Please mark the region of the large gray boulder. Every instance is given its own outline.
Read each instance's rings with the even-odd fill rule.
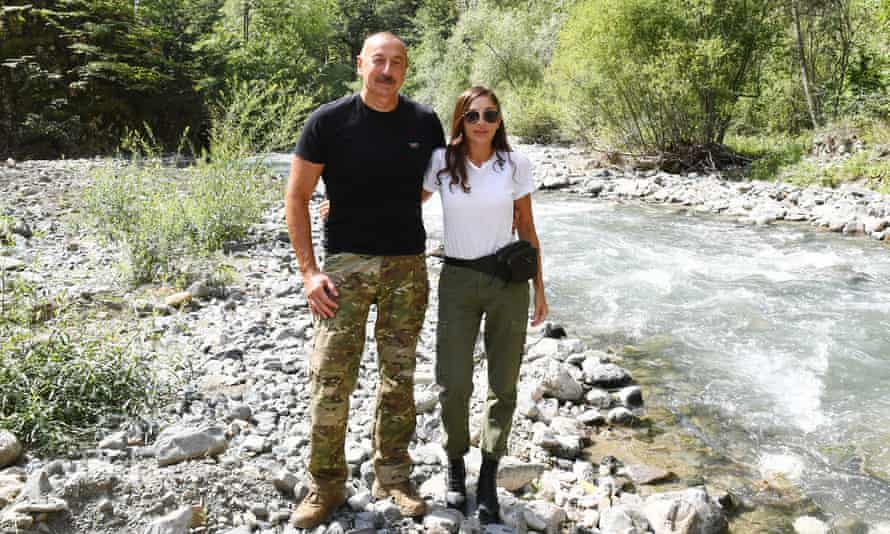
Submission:
[[[615,364],[609,363],[600,363],[599,358],[588,358],[583,362],[582,367],[585,382],[597,387],[608,388],[615,388],[627,385],[632,381],[632,377],[628,371]]]
[[[24,486],[11,507],[11,512],[17,514],[35,514],[59,512],[68,510],[68,506],[66,501],[51,495],[53,488],[50,482],[49,477],[45,469],[40,469],[29,476]]]
[[[524,462],[514,457],[507,456],[501,459],[497,477],[497,485],[510,491],[516,491],[520,489],[530,482],[538,478],[548,467],[542,463],[532,463]]]
[[[22,446],[14,434],[7,430],[0,430],[0,469],[4,468],[15,463],[22,453]]]
[[[567,515],[563,509],[550,502],[538,500],[528,503],[524,510],[524,517],[528,527],[538,531],[546,532],[546,534],[557,534],[560,530],[560,526],[562,522],[566,521]]]
[[[728,531],[728,523],[723,510],[719,503],[710,497],[704,487],[696,487],[680,491],[653,494],[646,499],[644,506],[645,514],[655,534],[722,534]]]
[[[559,363],[550,359],[549,365],[544,372],[541,382],[545,395],[551,396],[563,401],[578,401],[584,397],[584,390],[581,384],[573,377],[567,364]]]
[[[188,534],[189,532],[193,517],[193,511],[191,506],[184,506],[154,521],[144,530],[143,534]]]
[[[166,466],[193,459],[218,455],[225,451],[228,445],[224,429],[220,427],[208,427],[204,428],[173,428],[163,431],[154,447],[159,466]]]
[[[608,507],[600,511],[599,527],[602,534],[642,534],[647,533],[650,529],[649,523],[643,510],[636,506],[623,504],[615,506]]]

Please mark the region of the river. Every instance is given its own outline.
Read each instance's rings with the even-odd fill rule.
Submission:
[[[752,477],[782,476],[796,485],[828,514],[874,523],[890,521],[890,255],[886,246],[874,241],[821,232],[806,225],[753,226],[737,224],[726,218],[686,214],[663,207],[618,204],[540,192],[535,196],[535,214],[545,260],[545,276],[553,320],[565,324],[571,334],[595,345],[630,344],[643,352],[637,364],[656,368],[664,384],[650,401],[666,405],[711,447],[738,464],[748,466]],[[430,237],[441,236],[441,211],[435,198],[424,211]]]
[[[760,226],[738,224],[725,217],[691,214],[666,207],[606,202],[553,193],[535,194],[535,217],[544,253],[544,267],[552,320],[566,326],[571,334],[600,349],[610,345],[632,345],[640,356],[634,364],[659,378],[648,390],[648,403],[668,407],[688,429],[752,478],[784,479],[812,499],[830,516],[890,526],[890,252],[881,242],[823,232],[803,224]],[[423,207],[428,236],[441,240],[441,208],[436,197]],[[286,173],[289,157],[280,155],[272,165],[278,173]]]

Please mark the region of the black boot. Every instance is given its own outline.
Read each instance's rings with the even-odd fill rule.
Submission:
[[[481,524],[500,523],[499,506],[497,494],[497,482],[498,460],[484,457],[481,465],[478,482],[477,494],[478,512],[479,520]]]
[[[465,463],[463,457],[455,459],[449,459],[447,488],[446,493],[446,501],[447,507],[459,510],[464,513],[466,504],[466,487],[465,483],[466,475]]]

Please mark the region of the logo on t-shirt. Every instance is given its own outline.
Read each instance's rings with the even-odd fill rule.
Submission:
[[[408,143],[408,147],[413,150],[415,150],[419,148],[420,146],[420,142],[416,141],[411,141],[409,142]]]

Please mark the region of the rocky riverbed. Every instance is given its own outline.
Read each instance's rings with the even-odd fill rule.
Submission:
[[[0,530],[7,532],[89,533],[294,532],[285,522],[304,491],[308,439],[307,356],[311,349],[312,325],[288,242],[282,204],[275,204],[225,260],[235,274],[226,287],[197,282],[181,293],[169,288],[131,288],[118,279],[115,269],[116,253],[77,223],[77,197],[92,168],[114,162],[82,160],[8,163],[0,169],[0,207],[12,222],[4,230],[14,242],[0,257],[6,275],[24,278],[46,295],[61,296],[105,321],[106,327],[130,331],[138,350],[150,352],[163,377],[176,385],[177,395],[157,412],[102,428],[95,441],[70,458],[41,458],[22,448],[15,436],[0,431]],[[499,475],[505,524],[487,532],[715,532],[752,530],[750,489],[739,491],[731,482],[708,480],[684,463],[684,448],[696,448],[694,441],[668,440],[654,422],[670,418],[644,406],[645,391],[630,374],[622,348],[590,347],[571,337],[572,324],[565,324],[570,336],[558,339],[530,330],[510,451]],[[563,189],[610,201],[641,201],[721,214],[755,224],[805,222],[832,230],[884,240],[890,232],[890,200],[856,186],[838,189],[798,188],[779,183],[728,182],[717,176],[677,176],[653,172],[634,174],[596,168],[589,156],[579,149],[528,145],[519,147],[534,160],[540,189]],[[439,443],[442,432],[433,375],[436,295],[434,290],[418,349],[416,384],[417,434],[411,452],[415,463],[414,478],[433,510],[421,522],[401,518],[393,504],[371,498],[370,434],[376,385],[375,346],[369,337],[350,418],[346,455],[352,470],[349,502],[317,533],[362,532],[482,532],[475,520],[443,508],[445,454]],[[826,532],[829,526],[795,503],[783,508],[798,532]],[[472,413],[479,413],[485,389],[485,359],[480,345]],[[470,488],[481,458],[476,449],[469,455]],[[439,259],[428,258],[432,288],[438,276]],[[768,487],[777,500],[787,495],[782,488]]]

